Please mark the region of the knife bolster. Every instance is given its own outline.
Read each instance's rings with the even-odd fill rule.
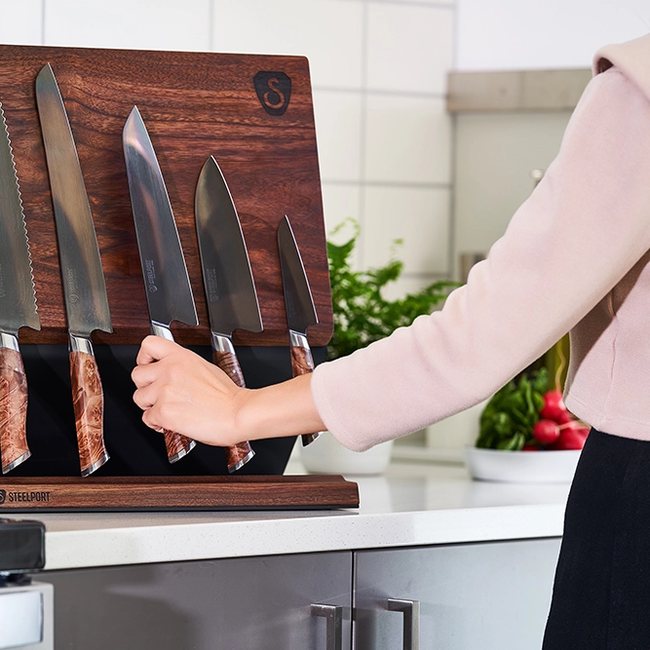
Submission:
[[[235,350],[232,341],[228,336],[211,331],[211,340],[213,352],[226,353],[230,354],[235,355]]]
[[[12,350],[19,353],[19,344],[17,336],[13,334],[2,332],[0,332],[0,347]]]
[[[69,333],[69,352],[79,352],[95,356],[93,348],[92,343],[89,338],[79,337]]]
[[[174,341],[173,335],[169,326],[153,320],[151,322],[151,333],[156,336],[158,336],[167,340]]]
[[[310,351],[310,348],[307,337],[306,335],[295,331],[296,330],[289,329],[290,345],[292,348],[295,347],[303,348]]]

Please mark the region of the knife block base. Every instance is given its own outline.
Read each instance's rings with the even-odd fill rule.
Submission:
[[[0,478],[0,512],[21,512],[162,511],[274,510],[279,509],[293,510],[355,508],[359,506],[358,485],[337,475],[297,476],[130,477],[101,477]]]

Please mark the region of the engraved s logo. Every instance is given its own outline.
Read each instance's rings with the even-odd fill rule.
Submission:
[[[269,115],[278,116],[282,115],[287,109],[290,100],[291,90],[291,79],[283,72],[260,71],[254,76],[253,80],[256,93],[262,107]]]

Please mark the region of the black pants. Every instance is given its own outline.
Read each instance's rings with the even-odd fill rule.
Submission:
[[[568,499],[561,550],[555,580],[552,603],[542,650],[650,650],[650,442],[626,439],[592,430],[582,453]]]

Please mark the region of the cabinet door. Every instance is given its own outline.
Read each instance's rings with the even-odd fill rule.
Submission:
[[[302,650],[308,649],[326,650],[328,625],[334,629],[333,620],[312,614],[312,603],[342,607],[342,650],[349,650],[351,642],[351,608],[352,552],[330,553],[229,559],[44,572],[43,578],[54,585],[55,648],[70,650],[141,650],[235,650],[239,648]]]
[[[560,539],[550,539],[500,542],[357,552],[355,562],[354,625],[355,650],[395,650],[404,647],[404,624],[408,622],[408,615],[389,608],[388,599],[419,601],[419,646],[424,650],[539,650],[549,606]]]

